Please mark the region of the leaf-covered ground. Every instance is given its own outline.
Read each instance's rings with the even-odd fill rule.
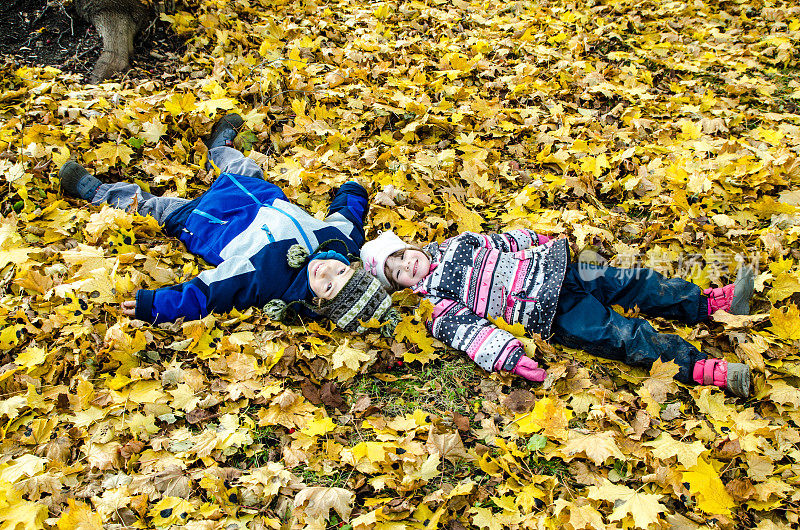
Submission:
[[[800,315],[800,191],[800,84],[798,76],[800,9],[793,1],[730,1],[444,2],[188,0],[170,22],[189,42],[181,63],[164,78],[90,86],[78,75],[21,66],[7,57],[0,67],[0,392],[0,529],[184,527],[188,529],[353,528],[797,528],[800,497]],[[395,297],[407,317],[400,342],[343,335],[324,326],[290,327],[271,322],[256,309],[155,328],[122,316],[118,305],[140,287],[157,287],[190,278],[207,266],[161,232],[153,220],[64,198],[58,190],[57,169],[73,156],[104,179],[131,179],[154,192],[195,198],[211,181],[201,140],[221,113],[235,110],[245,115],[250,133],[240,135],[241,145],[296,202],[323,215],[333,187],[355,177],[368,184],[373,199],[370,234],[388,225],[410,240],[441,239],[467,229],[493,231],[522,227],[568,236],[575,250],[590,248],[614,265],[644,264],[708,287],[730,282],[739,260],[759,266],[753,314],[692,327],[656,320],[659,329],[680,334],[714,356],[750,364],[756,389],[750,400],[736,400],[717,390],[674,384],[670,365],[656,365],[650,373],[533,340],[527,342],[552,375],[541,385],[482,372],[460,354],[426,338],[414,298],[404,292]]]

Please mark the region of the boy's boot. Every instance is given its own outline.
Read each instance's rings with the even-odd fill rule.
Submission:
[[[83,166],[73,161],[68,161],[63,165],[59,171],[59,178],[61,188],[66,195],[91,201],[102,181],[89,174]]]
[[[232,147],[234,139],[245,122],[239,114],[232,113],[224,116],[215,124],[210,135],[204,142],[209,150],[216,147],[225,146]]]
[[[734,284],[727,285],[723,287],[703,290],[703,294],[708,297],[708,314],[710,315],[719,310],[723,310],[731,314],[744,315],[749,314],[750,309],[749,302],[753,295],[754,287],[754,273],[751,267],[742,266],[738,269],[737,278]]]
[[[750,368],[746,364],[738,363],[730,363],[724,360],[716,359],[705,359],[695,363],[693,370],[693,380],[699,384],[706,385],[714,385],[721,388],[726,389],[736,396],[746,398],[750,395],[751,377]]]

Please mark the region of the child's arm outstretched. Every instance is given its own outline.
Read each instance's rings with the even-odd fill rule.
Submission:
[[[348,181],[341,186],[336,192],[335,196],[330,205],[325,221],[335,225],[343,223],[347,223],[352,224],[354,231],[350,233],[350,237],[360,246],[364,243],[365,238],[364,227],[368,210],[368,195],[366,189],[359,183],[352,181]],[[346,233],[350,230],[342,230]]]
[[[215,268],[203,271],[197,276],[183,283],[166,286],[153,290],[141,289],[136,292],[136,298],[132,308],[123,306],[123,314],[130,315],[131,308],[135,318],[154,323],[171,322],[181,318],[188,320],[194,320],[202,318],[213,311],[223,313],[235,308],[242,310],[254,306],[261,306],[271,298],[260,294],[255,277],[258,273],[248,259],[236,256],[225,261]]]
[[[434,309],[431,318],[426,324],[434,337],[456,349],[463,351],[480,366],[488,371],[506,370],[522,376],[531,381],[543,381],[547,375],[545,370],[538,367],[537,362],[525,357],[523,344],[510,333],[499,328],[486,319],[478,316],[461,303],[452,300],[440,298],[432,298]]]

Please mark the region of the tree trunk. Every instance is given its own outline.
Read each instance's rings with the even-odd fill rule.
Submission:
[[[90,83],[97,84],[117,73],[126,71],[130,66],[130,57],[133,52],[133,39],[139,28],[138,24],[129,15],[108,11],[101,11],[92,18],[92,22],[102,37],[103,41],[103,50],[95,65],[94,69],[90,77]]]
[[[76,0],[75,4],[80,15],[96,27],[102,38],[104,48],[90,77],[90,82],[96,84],[118,73],[127,70],[130,66],[130,58],[133,52],[133,44],[135,35],[158,10],[164,10],[164,2],[154,2],[147,0]]]

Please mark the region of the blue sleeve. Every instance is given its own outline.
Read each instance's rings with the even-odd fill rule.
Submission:
[[[343,216],[354,225],[361,238],[358,242],[359,246],[363,243],[365,237],[364,232],[364,227],[368,210],[368,195],[366,189],[355,181],[348,181],[338,189],[328,211],[328,216],[338,213]]]
[[[235,270],[247,261],[234,259],[225,262],[215,269],[206,270],[196,277],[186,282],[153,290],[140,290],[137,294],[136,318],[154,323],[171,322],[183,317],[187,320],[194,320],[202,318],[212,312],[223,313],[235,308],[242,310],[253,306],[265,304],[254,278],[254,271]]]
[[[154,323],[172,322],[182,317],[188,320],[194,320],[202,318],[209,313],[207,295],[198,283],[197,278],[186,282],[153,290],[141,290],[137,292],[136,318]]]

